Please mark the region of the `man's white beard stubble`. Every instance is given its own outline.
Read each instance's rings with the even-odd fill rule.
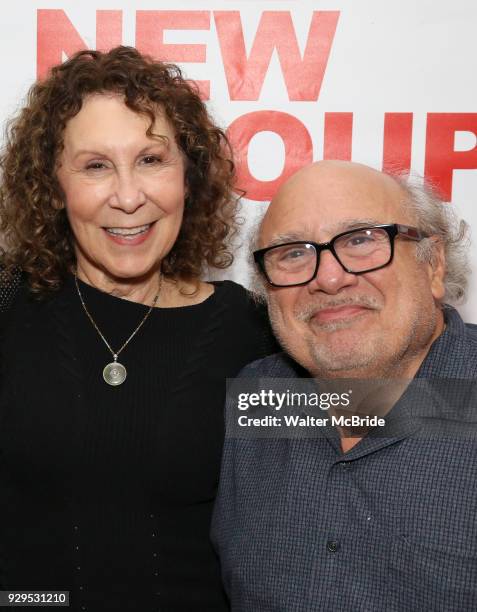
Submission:
[[[364,378],[399,377],[409,359],[413,357],[430,339],[436,327],[436,313],[433,309],[431,314],[420,309],[416,311],[412,323],[396,344],[396,333],[392,329],[374,330],[359,337],[352,348],[344,341],[340,348],[340,343],[334,342],[333,333],[350,328],[358,322],[360,315],[341,321],[317,322],[312,319],[321,310],[343,306],[362,306],[371,311],[380,311],[384,305],[377,299],[367,295],[354,295],[333,298],[310,303],[294,311],[293,316],[295,320],[304,322],[306,326],[306,334],[302,337],[290,336],[292,330],[287,330],[280,311],[273,298],[269,299],[269,311],[271,323],[275,333],[284,350],[316,377],[353,376],[353,372]],[[324,335],[322,343],[313,332],[313,328]],[[395,346],[393,354],[388,354],[386,348]],[[305,364],[303,357],[305,353],[308,358]],[[361,316],[370,316],[367,312]]]

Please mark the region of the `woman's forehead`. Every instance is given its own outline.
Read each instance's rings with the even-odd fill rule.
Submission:
[[[143,140],[160,141],[167,142],[174,138],[174,131],[170,123],[161,112],[155,115],[155,121],[150,134],[146,134],[151,126],[151,119],[149,115],[135,112],[126,105],[123,98],[117,95],[103,95],[99,94],[86,98],[80,111],[67,122],[63,137],[66,145],[74,145],[79,147],[90,146],[95,143],[127,144],[128,141]]]

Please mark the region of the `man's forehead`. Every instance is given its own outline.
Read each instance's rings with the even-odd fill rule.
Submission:
[[[282,235],[303,239],[324,241],[341,232],[360,226],[394,222],[408,223],[412,221],[404,204],[407,199],[407,195],[399,183],[390,177],[378,172],[358,169],[352,167],[336,168],[332,166],[328,172],[319,172],[317,177],[312,171],[293,179],[281,189],[271,204],[263,221],[260,234],[262,239],[268,242]]]

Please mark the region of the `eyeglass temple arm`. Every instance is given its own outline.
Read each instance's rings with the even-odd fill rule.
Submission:
[[[399,234],[403,235],[409,239],[414,240],[421,240],[429,236],[427,234],[420,231],[415,228],[400,224],[396,224],[397,229]]]

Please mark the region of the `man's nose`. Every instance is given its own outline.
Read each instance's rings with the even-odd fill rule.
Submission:
[[[316,277],[308,283],[307,288],[310,293],[318,291],[322,291],[328,294],[334,295],[338,293],[342,288],[358,284],[358,279],[357,275],[346,272],[330,250],[325,250],[320,253],[318,269]]]
[[[140,178],[135,175],[134,170],[126,169],[122,169],[117,172],[114,186],[110,201],[111,206],[120,209],[129,214],[132,214],[146,202],[146,196],[142,186]]]

